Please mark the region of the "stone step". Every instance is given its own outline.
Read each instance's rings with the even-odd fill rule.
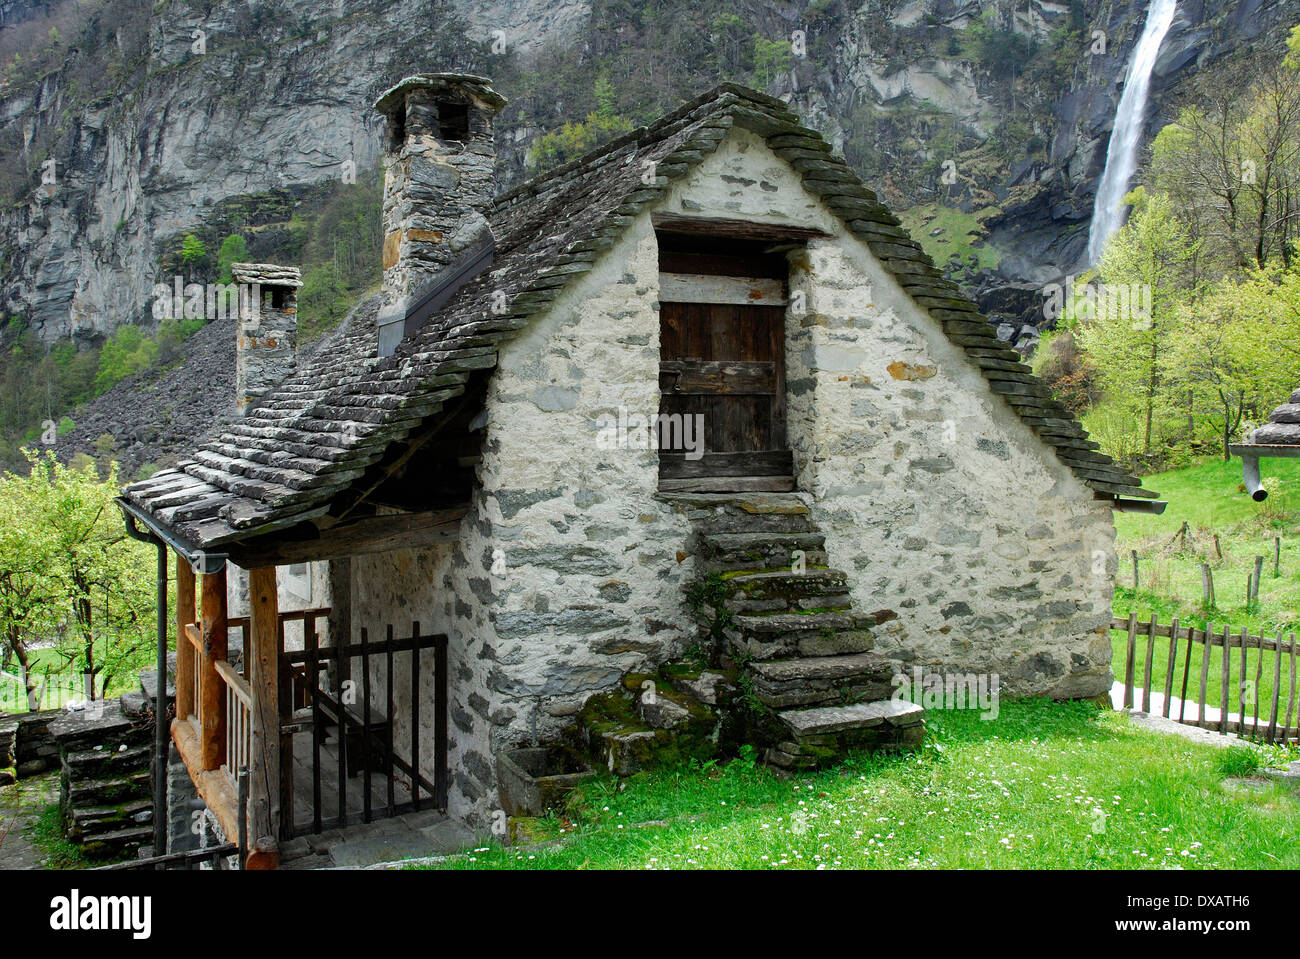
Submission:
[[[808,769],[826,765],[841,758],[851,749],[898,749],[919,745],[924,739],[924,710],[918,705],[907,701],[887,699],[842,706],[784,710],[776,714],[789,738],[770,747],[763,758],[769,763],[787,769]]]
[[[69,801],[74,807],[97,807],[123,803],[133,799],[142,799],[150,796],[150,774],[147,768],[123,776],[103,779],[79,780],[68,784],[67,793]]]
[[[780,569],[789,570],[795,559],[795,551],[802,551],[806,566],[826,566],[825,539],[822,534],[813,532],[791,532],[761,531],[755,532],[721,533],[706,534],[700,537],[699,546],[702,563],[706,568],[717,571]]]
[[[100,856],[130,856],[138,853],[139,849],[153,840],[153,828],[150,824],[143,826],[134,826],[99,834],[87,839],[83,846],[83,851]]]
[[[821,567],[795,571],[788,569],[767,570],[732,576],[726,579],[729,601],[738,603],[779,600],[786,606],[794,608],[817,608],[798,604],[807,600],[827,600],[819,606],[849,605],[848,597],[847,574],[840,570]],[[829,600],[847,600],[837,604]]]
[[[72,822],[70,832],[74,832],[85,841],[119,829],[130,828],[140,824],[136,817],[149,813],[144,819],[145,823],[151,820],[152,804],[148,799],[135,802],[111,806],[72,807],[71,812]]]
[[[848,630],[871,627],[876,623],[869,618],[857,616],[851,612],[831,611],[829,612],[754,614],[742,614],[732,617],[732,627],[735,631],[755,635],[779,633],[794,631]]]
[[[899,728],[917,725],[924,722],[924,709],[918,704],[905,700],[886,699],[843,706],[784,710],[777,714],[793,739],[800,740],[886,725]]]
[[[744,669],[751,679],[754,695],[764,704],[774,709],[827,704],[840,705],[885,698],[893,691],[892,678],[900,668],[897,662],[869,652],[747,662]]]
[[[63,762],[71,777],[77,779],[111,777],[115,771],[126,771],[143,768],[147,769],[151,759],[152,745],[138,745],[124,749],[77,750],[66,752]]]
[[[705,534],[767,530],[777,532],[806,532],[811,530],[810,510],[802,495],[787,493],[757,493],[700,493],[696,494],[674,493],[660,494],[659,498],[681,511],[698,531]]]

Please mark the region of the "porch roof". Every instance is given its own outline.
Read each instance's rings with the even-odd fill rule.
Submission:
[[[818,196],[874,254],[908,294],[940,324],[1002,398],[1084,484],[1104,497],[1156,497],[1091,443],[1073,416],[1003,343],[979,308],[946,278],[888,210],[816,131],[806,128],[781,100],[725,83],[656,121],[498,197],[486,214],[497,244],[493,267],[464,285],[449,302],[390,356],[379,357],[376,339],[377,296],[362,302],[296,372],[250,407],[242,420],[224,426],[197,445],[188,459],[124,490],[123,495],[153,525],[198,550],[211,550],[306,523],[327,523],[333,501],[351,487],[369,487],[382,461],[399,445],[458,410],[472,376],[494,369],[498,350],[613,245],[633,217],[712,152],[733,125],[759,135],[801,174],[805,189]],[[508,307],[501,316],[491,310],[501,291]],[[654,162],[655,184],[642,183],[648,162]]]

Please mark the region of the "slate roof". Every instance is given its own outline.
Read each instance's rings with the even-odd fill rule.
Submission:
[[[1267,446],[1300,446],[1300,389],[1296,389],[1291,395],[1288,402],[1281,405],[1272,412],[1267,423],[1255,429],[1249,437],[1249,444]]]
[[[378,298],[364,302],[331,341],[237,421],[199,444],[190,458],[124,490],[124,498],[193,549],[211,549],[325,515],[332,500],[413,431],[455,403],[474,372],[495,367],[498,348],[551,303],[572,280],[588,271],[642,209],[661,199],[667,188],[710,154],[735,125],[753,131],[801,174],[804,188],[822,199],[983,373],[990,386],[1087,486],[1106,496],[1156,497],[1090,442],[1085,431],[1012,350],[1000,342],[977,306],[946,278],[888,210],[816,131],[806,128],[781,100],[725,83],[656,121],[496,198],[486,215],[497,241],[493,267],[465,285],[441,311],[388,357],[377,356],[375,326]],[[510,306],[504,316],[491,313],[492,292],[504,289]],[[655,185],[642,184],[645,161],[656,163]]]

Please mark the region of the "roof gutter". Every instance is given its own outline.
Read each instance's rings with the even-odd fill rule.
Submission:
[[[123,513],[127,535],[139,541],[154,544],[164,544],[186,559],[197,574],[212,575],[225,567],[229,554],[222,552],[212,552],[188,547],[146,513],[120,495],[114,499]],[[140,523],[146,527],[147,531],[140,529]]]
[[[1136,513],[1154,515],[1160,515],[1164,513],[1168,505],[1168,501],[1137,499],[1115,497],[1111,502],[1112,507],[1115,511],[1123,513]]]

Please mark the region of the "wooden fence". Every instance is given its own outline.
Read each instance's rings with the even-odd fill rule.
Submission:
[[[1285,639],[1281,630],[1275,638],[1249,635],[1246,629],[1181,627],[1175,617],[1169,625],[1159,624],[1155,615],[1142,622],[1132,613],[1127,620],[1115,618],[1110,628],[1127,633],[1123,706],[1154,714],[1153,695],[1159,696],[1159,715],[1182,723],[1263,742],[1300,741],[1300,728],[1293,724],[1297,718],[1297,642],[1294,632]],[[1161,673],[1153,671],[1159,655],[1164,654],[1163,696],[1159,688]],[[1216,683],[1218,690],[1217,702],[1210,701]],[[1182,683],[1177,683],[1180,660]],[[1216,649],[1218,664],[1212,665]],[[1139,662],[1142,680],[1138,685]]]
[[[26,681],[23,675],[0,672],[0,712],[22,712],[61,708],[69,703],[86,699],[86,678],[79,674],[53,672],[47,669],[42,672],[33,673],[34,689],[29,693],[26,688]]]

